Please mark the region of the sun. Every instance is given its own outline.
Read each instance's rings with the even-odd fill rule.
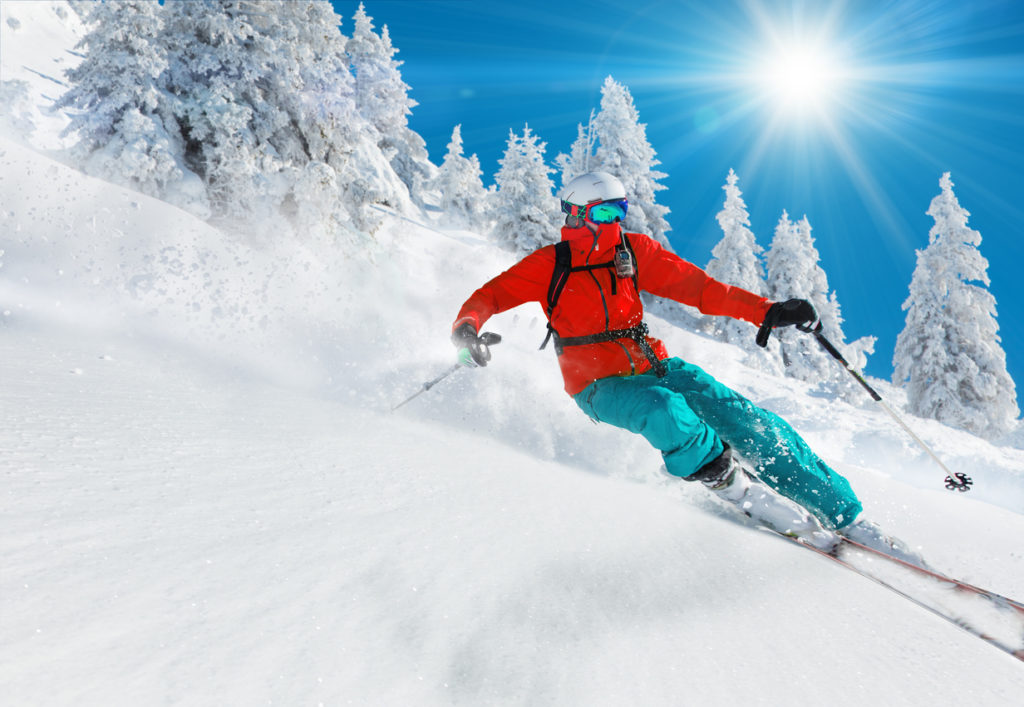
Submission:
[[[778,94],[788,103],[803,104],[817,102],[834,89],[838,76],[838,72],[831,57],[817,49],[803,47],[784,50],[770,59],[763,77],[769,88]]]
[[[843,86],[845,74],[839,62],[825,47],[808,44],[804,45],[787,45],[777,48],[773,54],[758,59],[754,76],[763,100],[777,110],[792,113],[824,112],[839,95]]]

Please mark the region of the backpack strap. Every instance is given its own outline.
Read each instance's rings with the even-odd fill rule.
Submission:
[[[567,282],[569,274],[573,269],[570,245],[568,241],[559,241],[555,246],[555,264],[547,296],[547,312],[550,316]]]
[[[548,320],[547,333],[540,347],[543,351],[554,332],[550,319],[551,315],[572,271],[572,259],[569,241],[561,241],[555,244],[555,262],[547,296],[547,314]]]

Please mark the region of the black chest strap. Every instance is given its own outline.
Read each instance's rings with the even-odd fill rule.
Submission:
[[[574,337],[559,337],[556,331],[554,334],[556,350],[560,355],[564,347],[610,342],[621,339],[630,339],[634,341],[651,364],[658,378],[663,377],[668,373],[665,364],[658,357],[647,339],[649,332],[648,324],[642,322],[627,329],[611,330],[589,335]]]

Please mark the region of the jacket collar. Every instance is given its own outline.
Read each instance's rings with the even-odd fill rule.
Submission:
[[[612,248],[621,242],[621,227],[619,223],[610,224],[595,224],[596,232],[591,230],[591,226],[585,224],[575,229],[564,225],[561,230],[561,240],[570,241],[577,245],[582,246],[586,245],[590,250],[601,251]]]

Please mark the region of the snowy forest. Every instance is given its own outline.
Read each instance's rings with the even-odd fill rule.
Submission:
[[[571,121],[577,139],[552,147],[532,119],[493,136],[505,153],[486,175],[468,122],[453,120],[446,148],[433,155],[410,123],[418,107],[395,41],[371,1],[342,18],[328,0],[2,0],[0,102],[0,416],[0,693],[13,704],[644,704],[831,704],[1014,704],[1024,687],[1019,661],[887,590],[773,534],[697,484],[666,477],[662,456],[638,435],[590,421],[567,397],[553,352],[536,350],[545,332],[544,310],[531,304],[495,315],[485,326],[504,337],[486,368],[458,367],[449,336],[459,306],[479,284],[560,237],[559,188],[580,173],[605,169],[621,178],[630,202],[625,227],[673,248],[666,173],[643,120],[644,104],[614,75],[595,80],[592,106]],[[764,349],[755,344],[756,327],[650,296],[644,317],[669,350],[786,421],[855,489],[865,514],[945,573],[1010,597],[1024,597],[1024,430],[1000,335],[981,237],[955,194],[955,171],[927,175],[935,198],[913,207],[935,223],[917,235],[916,266],[902,305],[907,323],[890,355],[872,336],[847,337],[836,282],[819,250],[827,233],[797,204],[771,204],[772,233],[755,233],[747,204],[758,181],[725,161],[708,215],[716,244],[698,265],[715,278],[776,300],[798,297],[813,302],[826,336],[858,371],[877,355],[892,360],[893,377],[869,382],[951,469],[974,477],[970,494],[946,491],[943,472],[808,335],[779,328]],[[1024,656],[1024,638],[1002,625],[998,637]]]
[[[407,124],[414,106],[386,25],[378,31],[363,4],[351,19],[350,37],[328,0],[269,3],[250,0],[125,0],[120,2],[72,3],[88,27],[77,48],[84,58],[66,77],[67,88],[51,109],[69,117],[64,134],[74,139],[66,158],[88,173],[159,198],[230,229],[301,239],[324,239],[341,247],[357,247],[372,236],[389,210],[412,217],[428,206],[440,209],[454,223],[487,235],[495,244],[522,254],[558,240],[561,221],[552,174],[559,171],[562,185],[585,171],[607,170],[622,179],[631,203],[625,229],[649,234],[669,248],[667,208],[656,200],[663,174],[629,90],[609,76],[602,85],[600,106],[578,129],[578,140],[548,163],[545,142],[527,126],[511,132],[493,186],[485,187],[478,157],[465,155],[459,124],[438,167],[429,160],[424,141]],[[1014,383],[1007,371],[978,232],[967,227],[968,212],[957,203],[949,173],[928,212],[936,221],[920,254],[905,308],[908,320],[893,357],[895,383],[906,386],[911,412],[994,439],[1013,431],[1019,414]],[[873,336],[847,342],[837,292],[830,290],[806,214],[795,222],[784,209],[766,251],[757,243],[733,169],[724,183],[725,200],[718,218],[723,234],[705,268],[715,278],[773,299],[807,298],[819,312],[826,335],[859,371],[874,351]],[[792,330],[780,331],[769,352],[759,350],[741,321],[697,321],[700,330],[747,350],[750,364],[808,382],[820,381],[839,397],[855,399],[861,394],[855,382],[810,338]],[[34,130],[24,82],[4,81],[4,119],[24,137]],[[694,326],[695,316],[677,316],[679,325]]]

